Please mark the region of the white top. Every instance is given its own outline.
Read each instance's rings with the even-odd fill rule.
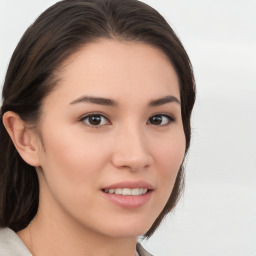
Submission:
[[[9,228],[0,228],[0,255],[3,256],[33,256],[31,253],[19,237],[14,231]],[[140,244],[137,244],[137,249],[136,256],[153,256],[147,252]]]
[[[0,255],[3,256],[32,256],[31,252],[30,252],[22,241],[14,231],[8,228],[0,228]]]

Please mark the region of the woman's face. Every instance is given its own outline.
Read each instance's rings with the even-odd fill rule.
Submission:
[[[55,219],[55,223],[62,226],[66,224],[78,225],[85,230],[110,237],[133,237],[144,233],[149,229],[164,207],[171,193],[180,166],[183,160],[185,149],[185,139],[182,122],[178,78],[172,66],[166,56],[159,50],[146,44],[138,42],[129,42],[104,39],[87,45],[68,59],[64,64],[59,74],[59,83],[53,92],[43,101],[40,127],[42,146],[39,155],[41,168],[37,169],[40,183],[40,202],[39,213],[43,216],[50,216]]]

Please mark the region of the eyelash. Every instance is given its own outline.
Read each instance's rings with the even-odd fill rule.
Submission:
[[[149,118],[149,120],[155,117],[159,117],[163,118],[161,117],[167,118],[167,123],[165,124],[160,125],[156,124],[152,124],[152,125],[157,126],[165,126],[169,125],[174,122],[175,122],[175,118],[168,114],[158,113],[159,114],[155,114]],[[149,122],[148,120],[147,124]]]
[[[85,123],[85,125],[86,125],[93,128],[99,128],[104,125],[108,125],[111,124],[110,120],[104,115],[100,113],[91,113],[89,114],[88,114],[82,117],[79,121]],[[94,124],[94,125],[89,123],[89,120],[88,123],[86,121],[87,119],[95,117],[100,117],[100,119],[104,118],[108,123],[109,124]],[[102,121],[101,119],[100,121]]]
[[[111,124],[110,120],[104,115],[100,113],[91,113],[82,117],[79,121],[85,123],[85,125],[86,125],[93,128],[99,128],[102,126]],[[155,114],[150,117],[147,122],[148,125],[161,126],[166,126],[171,124],[171,123],[175,122],[175,118],[168,114],[158,113],[159,114]],[[89,118],[94,118],[92,117],[100,118],[100,123],[102,120],[102,118],[106,120],[104,121],[108,123],[100,124],[91,124],[89,120]],[[161,121],[162,123],[163,117],[167,119],[165,124],[154,124],[150,123],[154,117],[160,117],[161,119],[162,120],[158,119],[157,121]],[[86,121],[87,119],[88,121],[88,122]],[[91,121],[93,121],[92,119]]]

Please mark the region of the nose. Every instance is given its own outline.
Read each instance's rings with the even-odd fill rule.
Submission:
[[[134,172],[143,170],[148,168],[152,163],[152,157],[150,153],[150,148],[148,144],[148,141],[144,133],[137,128],[127,127],[119,132],[115,138],[114,145],[115,143],[114,150],[112,156],[112,163],[116,168],[127,169]]]

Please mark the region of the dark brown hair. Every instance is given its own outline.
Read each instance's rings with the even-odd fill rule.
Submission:
[[[190,118],[195,99],[195,86],[193,73],[190,61],[186,52],[175,33],[162,16],[155,10],[149,6],[137,0],[65,0],[57,3],[40,15],[37,19],[27,30],[18,44],[10,61],[3,88],[3,104],[1,110],[0,135],[0,226],[8,226],[16,232],[26,227],[36,214],[39,200],[39,185],[35,168],[27,164],[20,156],[16,150],[2,122],[3,114],[7,111],[14,111],[26,122],[36,124],[40,118],[40,108],[43,100],[53,89],[57,82],[55,72],[67,58],[88,43],[103,38],[131,41],[140,41],[158,48],[164,52],[169,59],[177,73],[180,87],[182,120],[186,139],[186,154],[189,147],[191,135]],[[164,209],[144,236],[149,238],[157,228],[164,217],[176,204],[183,186],[183,164],[180,169],[171,195]]]

